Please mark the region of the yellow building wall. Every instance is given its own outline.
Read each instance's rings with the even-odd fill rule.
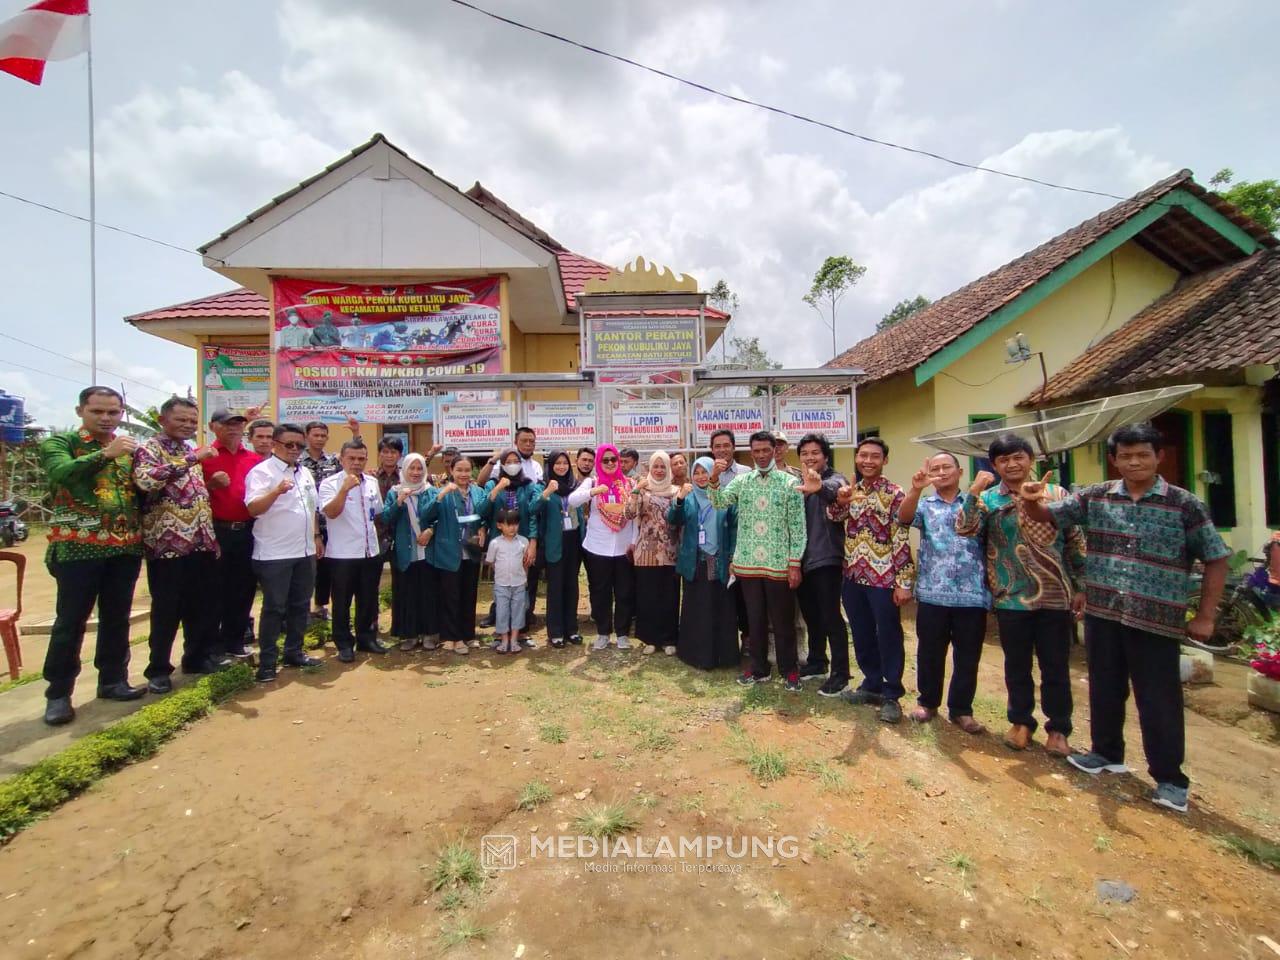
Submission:
[[[1051,377],[1087,350],[1089,344],[1112,332],[1172,287],[1178,278],[1177,272],[1133,243],[1128,243],[1063,286],[1010,324],[948,366],[933,378],[936,431],[966,424],[970,415],[1004,415],[1019,412],[1016,405],[1043,385],[1039,361],[1035,357],[1019,366],[1007,364],[1006,339],[1022,331],[1033,351],[1043,351],[1047,374]]]

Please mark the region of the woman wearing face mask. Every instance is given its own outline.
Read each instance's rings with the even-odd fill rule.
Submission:
[[[526,570],[535,564],[539,533],[537,515],[540,507],[541,485],[533,482],[525,472],[521,456],[515,448],[507,448],[499,457],[501,475],[489,481],[485,489],[492,504],[489,538],[502,535],[497,526],[496,519],[503,509],[517,511],[520,517],[518,535],[529,540],[525,561]],[[536,585],[530,585],[528,592],[527,622],[532,619]],[[519,634],[522,642],[527,641],[528,626]]]
[[[568,499],[578,485],[579,481],[567,451],[553,451],[546,458],[545,486],[541,495],[538,518],[540,560],[547,573],[547,633],[551,647],[562,648],[568,643],[581,644],[582,639],[578,632],[577,609],[579,594],[579,573],[581,562],[581,540],[582,508],[569,506]]]
[[[626,515],[626,506],[633,484],[620,468],[618,449],[612,445],[602,445],[597,449],[595,470],[592,476],[578,485],[568,499],[571,509],[591,502],[582,547],[588,578],[592,616],[597,628],[597,636],[591,648],[596,651],[607,649],[610,636],[616,630],[618,649],[629,649],[628,635],[634,615],[634,572],[628,553],[634,538],[634,524]]]
[[[438,633],[437,611],[438,573],[426,558],[426,549],[434,535],[432,529],[422,522],[422,515],[433,495],[426,483],[426,460],[421,454],[412,453],[404,458],[399,471],[399,483],[389,489],[382,512],[382,521],[392,535],[392,581],[393,635],[401,640],[400,651],[411,651],[420,644],[426,650],[436,649],[432,637]]]
[[[459,654],[469,654],[469,645],[475,638],[476,603],[480,564],[487,533],[486,523],[493,505],[483,489],[472,483],[472,461],[461,455],[453,464],[451,470],[452,479],[433,496],[426,497],[427,503],[421,516],[421,523],[432,528],[434,533],[426,552],[426,558],[439,572],[438,611],[443,649]]]
[[[668,512],[676,492],[671,483],[670,459],[664,451],[651,454],[646,477],[637,482],[628,501],[626,513],[637,521],[633,555],[637,596],[644,599],[636,608],[637,635],[644,645],[643,652],[650,655],[660,646],[667,655],[675,655],[678,632],[678,582],[675,571],[676,544],[667,521]]]
[[[681,534],[676,568],[684,583],[677,650],[680,659],[689,665],[703,669],[739,667],[741,662],[737,630],[735,598],[727,586],[736,533],[736,506],[717,511],[706,492],[714,462],[708,456],[695,460],[691,483],[681,487],[668,512],[668,521]]]

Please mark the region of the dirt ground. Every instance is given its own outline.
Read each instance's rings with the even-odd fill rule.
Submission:
[[[1268,734],[1187,713],[1193,813],[1181,818],[1150,805],[1146,776],[1091,779],[1036,749],[1016,755],[1001,745],[1003,701],[999,647],[987,644],[977,712],[995,733],[975,739],[946,724],[884,726],[865,710],[770,686],[743,691],[728,670],[706,675],[659,654],[538,650],[517,656],[398,653],[345,666],[334,661],[245,693],[143,762],[107,779],[0,849],[0,940],[6,957],[361,958],[457,957],[602,958],[951,958],[1274,957],[1258,935],[1280,939],[1280,886],[1275,873],[1223,850],[1220,835],[1280,840],[1280,754]],[[529,838],[579,834],[574,818],[597,803],[625,800],[638,821],[631,842],[706,836],[796,837],[798,857],[712,857],[713,873],[694,859],[561,859],[530,851]],[[432,876],[443,847],[457,840],[477,852],[488,833],[517,837],[518,866],[489,872],[479,888],[433,890]],[[1137,891],[1132,903],[1100,902],[1095,887],[1102,880],[1124,881]],[[1077,663],[1076,745],[1087,746],[1087,698]],[[532,810],[517,809],[522,790],[534,780],[547,786],[552,797]],[[745,760],[785,760],[784,777],[761,783]],[[640,865],[650,872],[600,872],[608,865]],[[1134,728],[1130,763],[1143,769]]]

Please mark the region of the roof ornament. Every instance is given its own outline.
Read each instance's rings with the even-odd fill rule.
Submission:
[[[698,292],[698,281],[688,274],[675,275],[668,267],[649,262],[642,256],[638,256],[633,263],[627,264],[621,271],[613,270],[607,277],[587,279],[582,292],[589,294],[600,293],[629,293]]]

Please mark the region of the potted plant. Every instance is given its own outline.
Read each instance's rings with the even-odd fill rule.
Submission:
[[[1246,638],[1252,646],[1253,654],[1250,660],[1251,672],[1247,682],[1248,702],[1252,705],[1280,714],[1280,617],[1273,615],[1261,624],[1250,628],[1246,632]]]

